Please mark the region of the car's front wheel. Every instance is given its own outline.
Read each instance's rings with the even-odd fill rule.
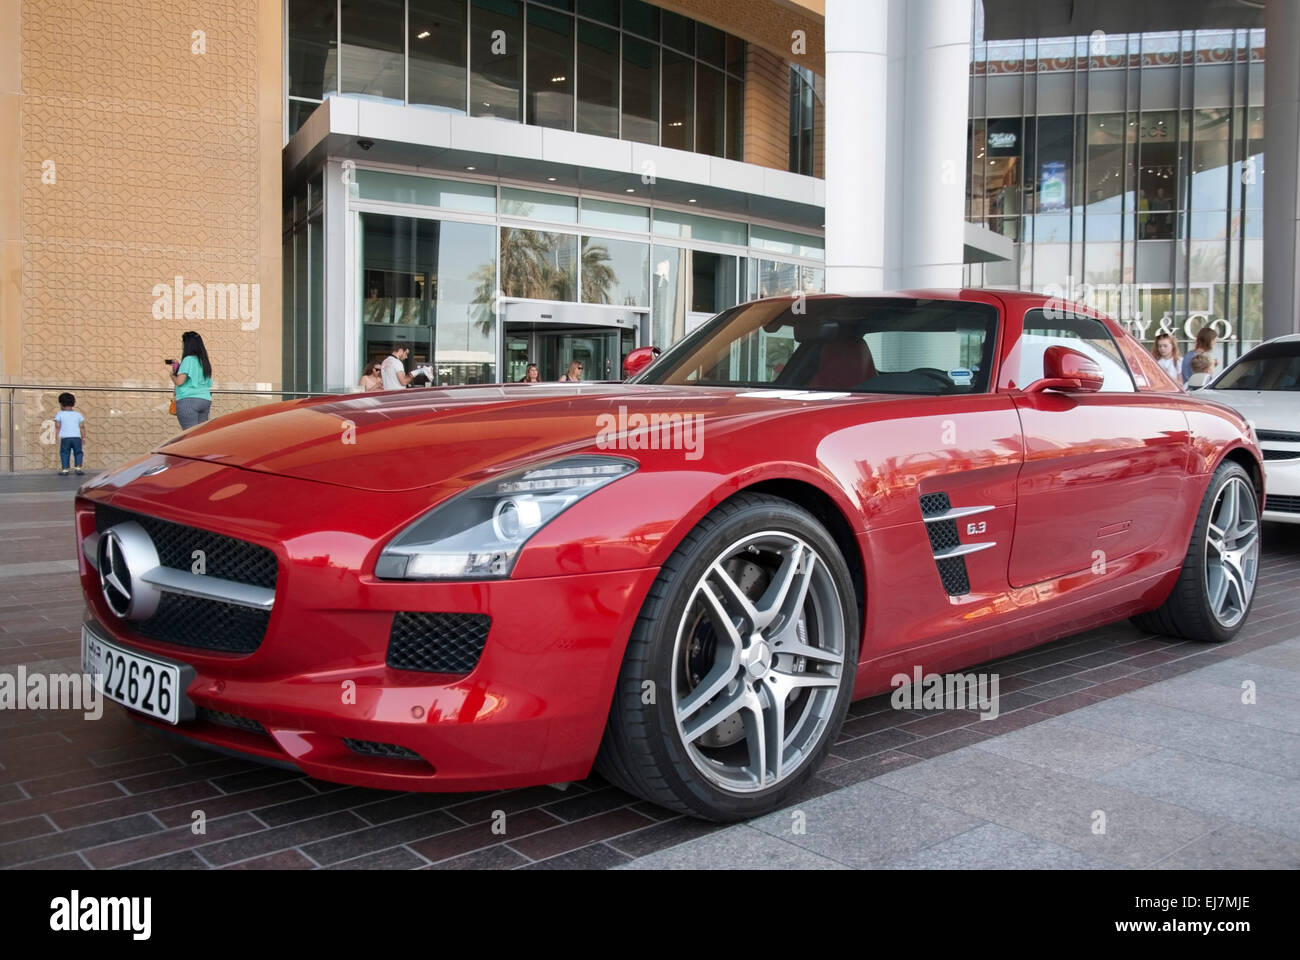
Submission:
[[[734,820],[760,815],[786,803],[815,770],[842,725],[852,691],[858,652],[858,607],[849,571],[836,543],[812,515],[790,501],[759,494],[739,494],[717,507],[692,531],[665,564],[649,594],[629,640],[597,766],[607,779],[627,790],[669,808],[707,819]]]
[[[1231,639],[1244,623],[1254,599],[1260,551],[1259,497],[1247,471],[1231,460],[1222,462],[1212,477],[1200,508],[1180,575],[1164,604],[1154,611],[1132,618],[1136,625],[1149,631],[1194,640],[1221,642]]]

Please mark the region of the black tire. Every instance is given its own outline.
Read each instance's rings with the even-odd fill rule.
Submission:
[[[1133,617],[1132,622],[1142,630],[1188,640],[1221,643],[1232,639],[1246,622],[1256,591],[1251,589],[1242,615],[1229,625],[1224,623],[1213,609],[1207,578],[1207,541],[1212,512],[1222,492],[1235,481],[1244,481],[1253,493],[1258,504],[1258,493],[1248,472],[1236,462],[1226,459],[1216,470],[1211,479],[1196,518],[1187,552],[1178,578],[1163,604],[1155,610]],[[1255,515],[1256,537],[1259,531],[1259,517]]]
[[[631,634],[595,767],[607,780],[627,791],[672,810],[707,820],[732,821],[758,816],[785,805],[815,771],[840,732],[849,704],[856,673],[860,631],[856,596],[849,570],[836,542],[808,511],[789,501],[769,495],[740,493],[716,507],[688,534],[667,561],[650,590]],[[844,640],[830,642],[843,652],[837,683],[823,681],[817,724],[825,723],[817,739],[816,726],[810,728],[797,765],[770,786],[761,786],[765,773],[748,793],[722,789],[699,771],[679,729],[674,700],[673,674],[683,666],[676,659],[678,633],[699,581],[708,574],[715,559],[737,543],[760,532],[775,531],[798,538],[811,548],[825,567],[820,576],[819,609],[831,609],[830,595],[837,597],[839,620],[828,621],[844,625]],[[780,701],[782,713],[800,703],[797,697],[807,693],[811,711],[813,691],[799,691]],[[743,671],[733,684],[752,683],[761,699],[769,688],[750,680]],[[665,692],[645,704],[646,689]],[[801,611],[809,611],[811,601],[805,601]]]

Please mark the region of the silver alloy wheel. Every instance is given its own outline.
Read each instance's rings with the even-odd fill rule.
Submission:
[[[1218,491],[1210,513],[1206,538],[1205,569],[1206,592],[1213,615],[1224,628],[1231,628],[1240,621],[1249,607],[1256,581],[1260,546],[1259,518],[1255,492],[1241,476],[1232,476]]]
[[[673,651],[672,704],[679,736],[696,768],[715,786],[732,792],[749,793],[767,789],[793,775],[815,751],[833,715],[845,664],[845,620],[839,592],[828,566],[807,542],[789,532],[767,531],[746,536],[721,552],[695,584],[678,627]]]

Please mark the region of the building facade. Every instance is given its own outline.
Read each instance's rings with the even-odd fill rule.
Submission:
[[[1012,259],[967,267],[971,285],[1050,292],[1087,301],[1127,323],[1133,333],[1149,343],[1159,332],[1172,332],[1185,351],[1199,329],[1209,324],[1221,335],[1223,360],[1230,359],[1263,337],[1264,85],[1264,30],[1250,29],[1104,35],[1053,40],[983,41],[978,10],[972,52],[966,201],[969,218],[1015,241]]]

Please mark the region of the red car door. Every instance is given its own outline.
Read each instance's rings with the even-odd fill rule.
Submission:
[[[1023,328],[1005,352],[998,388],[1011,394],[1020,417],[1025,446],[1024,462],[1017,483],[1017,512],[1008,574],[1011,585],[1019,588],[1075,573],[1118,574],[1136,566],[1144,569],[1185,542],[1174,520],[1190,445],[1186,417],[1168,395],[1137,388],[1117,342],[1125,334],[1098,318],[1060,308],[1023,307]],[[1097,393],[1023,390],[1042,377],[1044,350],[1058,344],[1086,353],[1101,365],[1106,381]]]

